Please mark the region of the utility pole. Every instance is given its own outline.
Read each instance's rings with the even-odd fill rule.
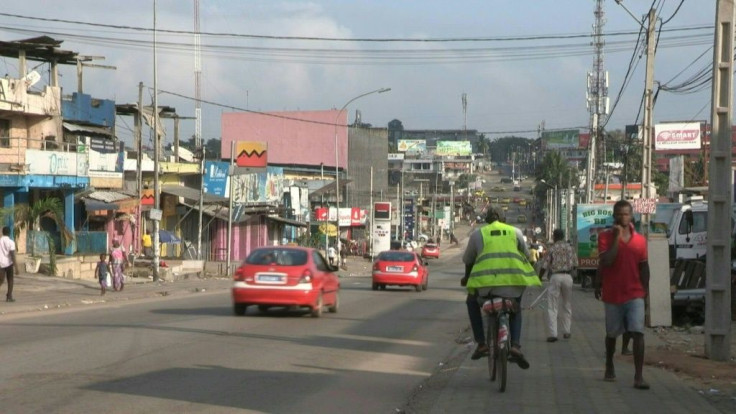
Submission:
[[[592,44],[595,49],[595,54],[592,71],[588,73],[587,106],[590,113],[590,138],[587,158],[586,181],[586,202],[590,203],[594,201],[594,183],[596,178],[597,148],[602,138],[600,134],[600,118],[608,113],[608,76],[604,68],[603,47],[605,43],[603,39],[603,27],[605,23],[603,7],[603,0],[596,0],[596,8],[594,12],[595,20],[593,27],[593,39]]]
[[[135,145],[137,153],[136,160],[137,169],[136,173],[137,195],[139,205],[138,208],[137,227],[138,231],[135,236],[136,238],[134,245],[138,246],[141,241],[141,236],[144,232],[142,207],[140,205],[142,197],[142,152],[143,148],[142,141],[142,128],[143,88],[143,82],[139,82],[138,89],[138,109],[134,119],[135,137]],[[143,250],[139,249],[137,250],[140,252]]]
[[[716,9],[713,66],[711,122],[712,128],[710,144],[710,166],[707,255],[706,269],[705,332],[705,353],[708,358],[719,361],[730,361],[731,315],[732,302],[730,280],[731,253],[730,248],[731,237],[730,228],[722,223],[730,223],[732,193],[731,187],[731,140],[733,101],[734,39],[734,0],[718,0]]]
[[[645,85],[645,96],[643,126],[643,149],[642,172],[642,198],[647,199],[654,198],[655,192],[651,181],[653,133],[653,84],[655,41],[656,12],[654,8],[650,8],[648,16],[649,24],[648,23],[647,35]],[[644,236],[648,238],[650,217],[650,213],[643,213],[641,216],[641,223],[640,228]]]
[[[160,144],[159,125],[158,102],[157,96],[158,92],[157,85],[157,39],[156,24],[157,20],[156,13],[157,6],[154,0],[153,11],[153,55],[154,53],[153,66],[154,75],[153,82],[153,112],[154,124],[153,128],[154,134],[154,204],[153,209],[160,211],[161,206],[160,193],[159,173],[160,163]],[[160,259],[160,238],[159,229],[161,217],[154,217],[153,222],[153,281],[159,281]]]

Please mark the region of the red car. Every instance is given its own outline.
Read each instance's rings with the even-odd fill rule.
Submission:
[[[310,309],[312,317],[320,317],[323,309],[326,305],[331,313],[337,312],[339,304],[338,296],[340,285],[338,277],[334,272],[338,269],[330,265],[316,249],[299,247],[276,246],[255,249],[235,271],[232,290],[233,310],[236,315],[245,315],[248,306],[257,305],[260,311],[265,312],[271,307],[305,307]]]
[[[438,245],[434,243],[430,242],[424,245],[421,252],[421,257],[424,258],[432,258],[439,259],[440,255],[440,249]]]
[[[380,287],[384,291],[387,285],[408,286],[413,286],[417,292],[427,289],[428,285],[429,272],[423,260],[415,252],[405,251],[391,250],[380,253],[375,260],[373,264],[372,277],[372,289],[377,291]]]

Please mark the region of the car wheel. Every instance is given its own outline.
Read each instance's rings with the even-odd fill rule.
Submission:
[[[241,316],[245,315],[247,309],[247,305],[238,303],[233,304],[233,310],[235,315]]]
[[[426,291],[428,288],[428,278],[427,278],[422,286],[422,290]]]
[[[422,290],[422,284],[419,284],[415,286],[416,293],[417,292],[421,292]]]
[[[380,289],[385,291],[386,290],[386,286],[388,285],[384,284],[381,284],[380,287]]]
[[[339,295],[337,294],[335,294],[335,299],[334,303],[330,306],[328,307],[328,311],[331,313],[336,313],[338,312],[339,304]]]
[[[379,284],[377,283],[372,283],[372,290],[376,291],[377,290],[379,289]]]
[[[322,315],[323,309],[323,298],[321,292],[320,294],[315,305],[312,309],[311,312],[311,316],[314,318],[318,318]]]
[[[258,310],[261,312],[267,312],[269,308],[269,306],[265,305],[258,305]]]

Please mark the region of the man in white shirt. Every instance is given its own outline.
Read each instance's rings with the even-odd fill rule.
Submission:
[[[9,226],[4,226],[2,229],[2,237],[0,237],[0,287],[4,282],[6,278],[8,282],[7,294],[6,298],[7,302],[15,302],[13,296],[14,274],[14,269],[17,273],[17,263],[15,255],[16,246],[13,240],[9,237],[10,231]]]

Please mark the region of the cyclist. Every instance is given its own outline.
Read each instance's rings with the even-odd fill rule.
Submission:
[[[463,259],[465,266],[465,274],[460,284],[467,287],[468,293],[466,300],[467,309],[474,338],[478,345],[470,359],[477,360],[489,354],[489,348],[486,342],[480,305],[477,296],[491,295],[514,298],[517,304],[517,310],[511,317],[509,327],[512,347],[509,351],[510,359],[518,364],[523,369],[529,369],[529,364],[520,349],[522,319],[520,301],[526,286],[541,286],[541,282],[528,260],[529,255],[520,229],[501,222],[502,212],[492,206],[487,209],[485,220],[487,224],[476,229],[471,233]]]

